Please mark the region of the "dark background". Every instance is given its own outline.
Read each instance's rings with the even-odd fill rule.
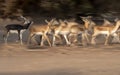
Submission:
[[[96,16],[100,15],[105,16],[105,15],[110,16],[117,16],[115,15],[119,16],[120,6],[120,0],[0,0],[0,17],[5,18],[9,17],[11,18],[15,16],[23,15],[30,16],[38,16],[36,17],[45,16],[49,16],[61,18],[67,17],[66,18],[79,16],[84,15],[91,15]]]

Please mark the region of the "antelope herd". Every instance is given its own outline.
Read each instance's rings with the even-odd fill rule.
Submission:
[[[5,26],[5,32],[3,36],[5,43],[7,43],[7,38],[8,40],[9,33],[17,33],[19,38],[19,42],[20,40],[21,44],[23,44],[22,40],[22,36],[24,39],[23,32],[24,32],[28,29],[29,30],[29,34],[27,42],[27,45],[31,45],[32,43],[36,43],[36,41],[35,36],[38,35],[42,36],[40,44],[42,46],[44,46],[45,41],[47,41],[49,46],[56,46],[57,39],[59,39],[59,41],[63,43],[64,42],[63,39],[65,40],[66,45],[70,45],[69,46],[75,43],[79,43],[80,40],[81,42],[82,45],[91,44],[95,45],[96,43],[95,39],[97,38],[99,34],[100,34],[104,35],[105,39],[105,41],[104,45],[108,45],[112,41],[111,37],[115,38],[116,40],[116,37],[118,42],[120,41],[119,38],[120,22],[120,20],[116,19],[114,24],[110,22],[106,19],[104,19],[104,23],[102,25],[98,25],[92,20],[90,16],[86,17],[80,17],[84,23],[85,24],[81,24],[76,22],[72,22],[65,20],[58,19],[60,20],[58,20],[54,18],[49,21],[45,20],[46,24],[41,25],[37,24],[33,24],[33,21],[31,21],[26,18],[22,16],[21,17],[24,21],[24,23],[22,24],[9,24]],[[57,24],[54,23],[57,22]],[[53,37],[50,37],[51,36]]]

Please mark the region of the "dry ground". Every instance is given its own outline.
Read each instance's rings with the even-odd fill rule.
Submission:
[[[66,47],[67,46],[51,47],[35,47],[30,49],[26,46],[21,46],[17,44],[10,44],[9,42],[9,45],[1,45],[0,54],[0,75],[119,75],[120,73],[120,59],[120,46],[117,44],[109,46],[105,46],[101,45],[84,47],[80,46]]]
[[[9,42],[6,46],[3,42],[2,33],[0,33],[0,75],[120,75],[120,44],[113,44],[109,46],[105,46],[101,44],[100,45],[92,46],[93,45],[85,46],[70,46],[72,47],[65,46],[51,47],[45,46],[47,47],[41,47],[37,46],[29,47],[25,44],[24,45],[20,45],[20,44],[15,42],[15,40],[16,36],[12,35],[10,37],[8,41]],[[26,41],[27,37],[24,37],[24,44]],[[28,33],[23,33],[26,34]]]

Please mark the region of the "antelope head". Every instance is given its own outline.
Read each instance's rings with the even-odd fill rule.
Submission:
[[[90,22],[91,22],[88,17],[81,17],[84,23],[85,28],[88,29],[89,27]]]
[[[63,21],[61,19],[59,20],[60,26],[67,26],[67,22]]]
[[[117,22],[119,19],[117,18],[113,21]]]
[[[48,34],[49,33],[53,32],[54,28],[53,22],[56,20],[55,18],[51,20],[50,21],[46,20],[45,21],[47,24],[49,28]]]

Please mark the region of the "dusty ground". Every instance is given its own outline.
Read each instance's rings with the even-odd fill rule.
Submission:
[[[0,75],[119,75],[120,73],[120,50],[120,46],[117,44],[109,46],[105,46],[101,45],[84,47],[80,46],[68,47],[64,46],[54,47],[38,47],[30,49],[26,46],[20,46],[17,44],[10,44],[9,42],[9,45],[1,45],[0,54]]]
[[[65,46],[51,47],[45,46],[47,47],[41,47],[37,46],[29,47],[25,44],[20,46],[20,44],[15,42],[16,35],[14,36],[15,35],[10,36],[10,37],[8,41],[9,42],[6,46],[3,42],[2,33],[0,33],[0,71],[0,75],[120,75],[120,44],[113,44],[109,46],[105,46],[101,44],[100,45],[92,46],[70,46],[72,47]],[[24,44],[26,41],[27,37],[26,37],[22,40],[24,40]]]

